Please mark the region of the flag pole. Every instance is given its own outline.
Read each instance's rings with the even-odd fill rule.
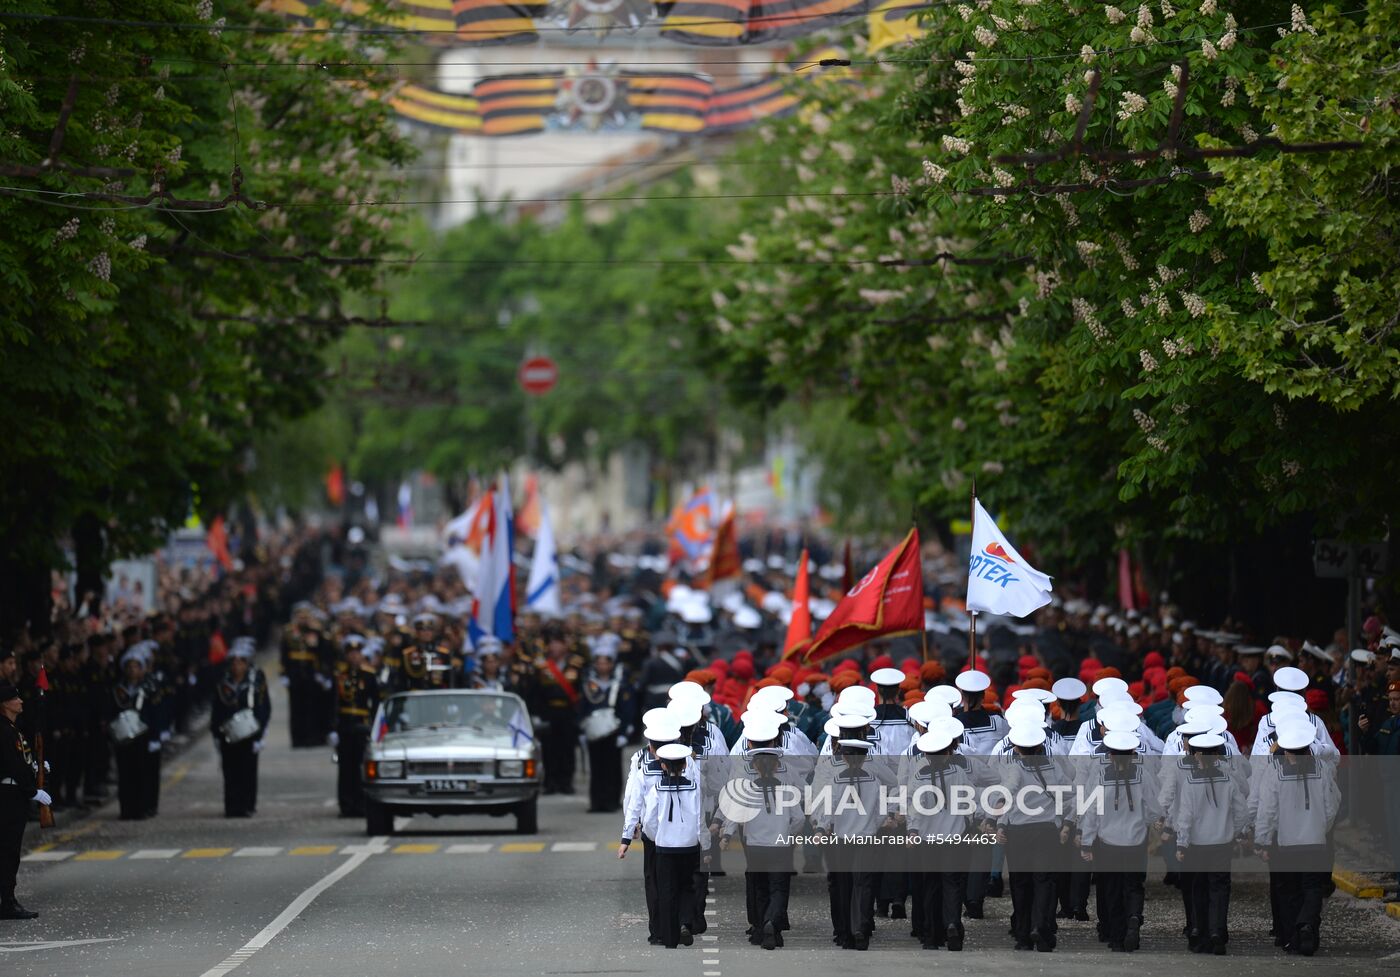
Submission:
[[[969,611],[969,670],[976,670],[977,660],[976,631],[976,611]],[[976,482],[974,476],[972,483],[970,505],[971,539],[975,541],[976,499]]]
[[[927,622],[921,618],[924,612],[923,603],[923,594],[921,589],[919,596],[919,604],[921,617],[920,628],[922,663],[926,664],[929,660],[929,651],[927,637]],[[917,531],[917,513],[911,504],[911,525]],[[921,563],[922,556],[920,553],[919,558]],[[922,581],[922,571],[919,577]]]

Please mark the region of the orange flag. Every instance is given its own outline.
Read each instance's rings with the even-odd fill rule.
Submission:
[[[212,522],[206,534],[206,545],[218,562],[226,572],[232,570],[233,562],[228,547],[228,539],[223,516],[219,514]]]
[[[911,529],[908,535],[847,592],[813,639],[805,657],[808,662],[819,662],[878,638],[921,632],[924,620],[922,572],[918,529]]]
[[[806,650],[812,640],[811,628],[810,591],[808,572],[808,551],[804,548],[801,554],[794,590],[792,611],[783,648],[783,660],[799,655]]]
[[[705,578],[707,587],[722,580],[739,578],[742,574],[742,563],[738,543],[734,509],[729,512],[723,519],[716,532],[709,565]]]
[[[518,532],[533,539],[538,532],[541,518],[541,509],[538,479],[536,475],[531,474],[525,478],[525,500],[520,510],[516,515],[516,528]]]

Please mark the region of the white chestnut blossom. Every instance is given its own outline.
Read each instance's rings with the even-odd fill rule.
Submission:
[[[1211,223],[1210,217],[1201,210],[1197,209],[1192,213],[1188,219],[1188,226],[1192,233],[1199,233]]]
[[[973,35],[978,44],[984,47],[989,48],[994,47],[998,39],[998,35],[993,31],[983,25],[979,25],[974,30]]]
[[[1141,95],[1131,91],[1125,91],[1119,101],[1119,106],[1117,116],[1120,121],[1126,121],[1147,107],[1147,100]]]
[[[1115,6],[1110,5],[1105,8],[1105,14],[1109,22],[1114,25],[1122,23],[1126,18],[1126,14],[1122,10]]]

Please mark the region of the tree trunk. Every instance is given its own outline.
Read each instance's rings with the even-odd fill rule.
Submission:
[[[92,593],[99,602],[104,592],[109,562],[106,555],[106,541],[101,521],[93,514],[89,512],[79,516],[72,529],[72,537],[76,567],[76,607],[82,604],[87,594]]]

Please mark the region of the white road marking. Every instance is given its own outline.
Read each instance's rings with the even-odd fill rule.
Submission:
[[[483,854],[491,851],[493,845],[486,843],[463,843],[464,844],[450,844],[446,850],[446,854]]]
[[[201,977],[224,977],[269,943],[306,909],[322,893],[352,872],[371,857],[372,852],[365,851],[350,857],[341,865],[299,895],[273,920],[241,948],[233,953],[222,962],[204,973]],[[388,844],[386,837],[371,839],[371,845],[377,843],[380,851],[387,850]]]
[[[174,857],[181,851],[178,849],[146,849],[136,851],[129,856],[130,859],[169,859]]]
[[[41,852],[34,852],[22,857],[21,861],[26,862],[49,862],[66,860],[77,853],[73,851],[50,850]]]
[[[556,852],[592,852],[597,850],[598,846],[597,842],[556,842],[551,847],[551,851]]]
[[[0,944],[0,952],[24,952],[28,951],[60,949],[65,947],[117,941],[121,938],[94,938],[64,941],[57,940],[41,941],[8,941]]]
[[[268,857],[275,856],[281,853],[285,849],[278,847],[244,847],[234,852],[232,857]]]

